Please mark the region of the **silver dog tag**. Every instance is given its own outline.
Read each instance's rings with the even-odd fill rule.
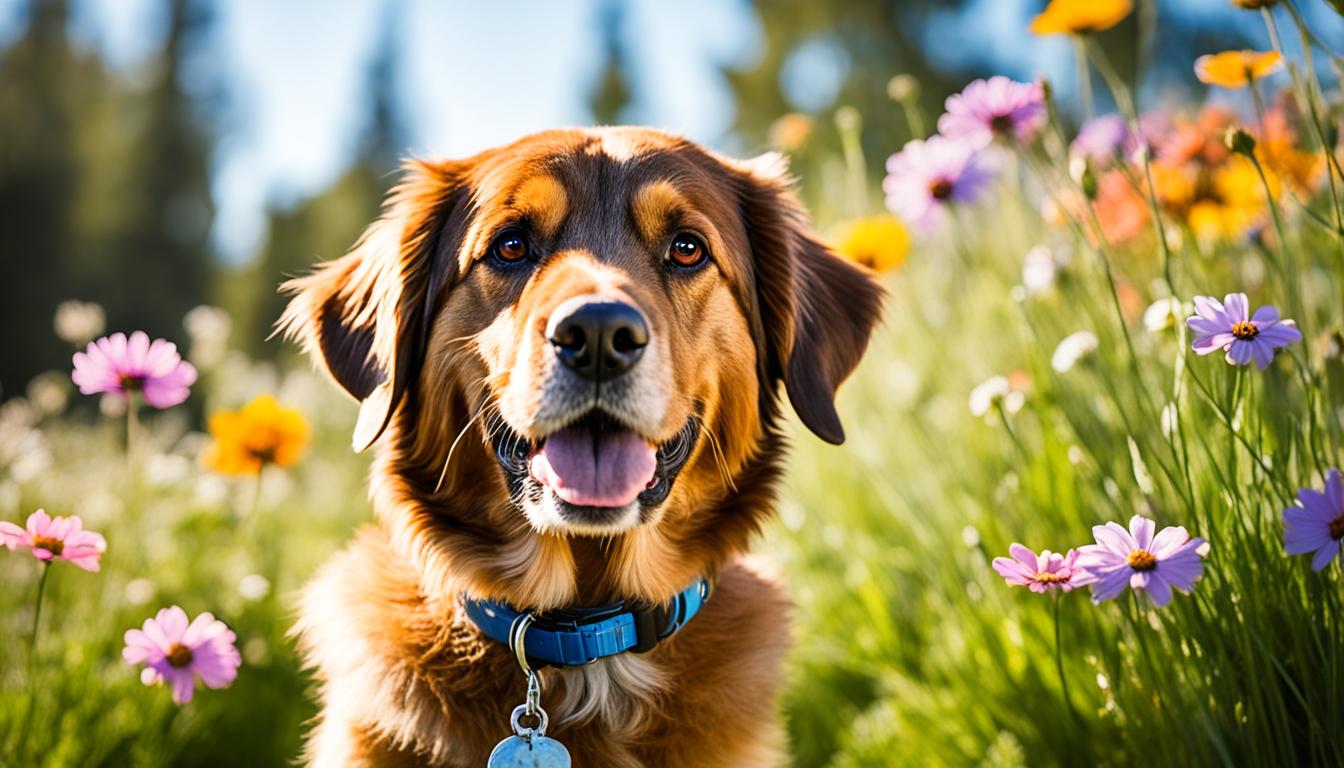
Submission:
[[[533,735],[530,741],[524,737],[515,735],[507,738],[499,743],[492,752],[486,768],[571,768],[571,758],[566,748],[559,742],[544,736]]]
[[[487,762],[487,768],[571,768],[571,758],[566,748],[559,742],[544,735],[547,724],[546,713],[538,705],[533,713],[540,719],[537,728],[528,728],[521,725],[521,717],[528,712],[529,706],[525,704],[515,708],[510,721],[516,734],[501,741],[493,750]]]

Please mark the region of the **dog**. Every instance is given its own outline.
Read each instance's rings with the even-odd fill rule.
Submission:
[[[510,714],[526,697],[525,663],[536,668],[550,737],[563,743],[579,766],[750,766],[783,764],[787,744],[775,701],[790,634],[790,604],[782,588],[743,557],[770,514],[784,456],[780,384],[802,424],[828,443],[844,441],[834,394],[859,361],[879,315],[883,292],[868,273],[835,255],[813,234],[780,155],[739,162],[651,128],[613,127],[545,131],[461,161],[409,160],[383,211],[348,254],[282,286],[291,297],[278,326],[359,402],[354,449],[376,445],[369,490],[377,518],[324,566],[302,593],[295,635],[320,685],[321,713],[308,736],[305,758],[313,766],[483,766],[496,743],[512,734]],[[543,666],[525,629],[519,649],[483,624],[498,611],[528,620],[571,635],[597,606],[615,606],[616,635],[637,647],[580,663]]]

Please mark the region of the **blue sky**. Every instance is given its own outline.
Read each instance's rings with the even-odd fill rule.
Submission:
[[[215,69],[223,77],[229,105],[213,164],[217,215],[213,239],[226,260],[244,262],[264,239],[265,204],[295,200],[319,190],[343,171],[368,111],[364,78],[381,30],[384,3],[373,0],[230,0],[217,3]],[[543,128],[591,123],[585,97],[600,64],[599,0],[489,0],[485,2],[404,1],[397,35],[402,50],[400,93],[410,132],[410,150],[423,155],[463,156]],[[755,13],[748,0],[630,0],[622,33],[633,70],[635,101],[625,120],[666,128],[729,152],[757,149],[737,146],[731,135],[734,105],[720,71],[725,65],[748,66],[761,56],[762,41]],[[976,0],[958,13],[936,14],[924,32],[924,44],[934,62],[950,68],[997,71],[1022,79],[1046,75],[1066,92],[1073,82],[1074,64],[1067,40],[1033,38],[1022,31],[1043,0]],[[74,0],[73,34],[81,46],[97,49],[120,74],[133,80],[144,75],[144,61],[159,46],[164,31],[163,0]],[[849,65],[847,55],[819,32],[816,43],[802,48],[780,74],[784,90],[799,109],[829,109]],[[1233,11],[1227,0],[1179,0],[1181,13],[1201,23],[1240,26],[1258,47],[1269,46],[1257,14]],[[0,1],[0,46],[15,36],[23,3]],[[1338,45],[1343,25],[1322,3],[1309,3],[1321,32]]]

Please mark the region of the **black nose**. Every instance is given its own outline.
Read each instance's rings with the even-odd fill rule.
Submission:
[[[586,379],[599,382],[616,378],[632,368],[641,356],[649,340],[649,330],[640,312],[628,304],[614,301],[592,301],[571,309],[563,305],[548,325],[548,335],[555,353],[563,364]]]

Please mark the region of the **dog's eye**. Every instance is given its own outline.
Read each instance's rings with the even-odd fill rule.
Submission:
[[[687,268],[698,267],[706,261],[708,254],[708,249],[698,237],[687,233],[680,233],[674,237],[669,249],[668,258],[679,266]]]
[[[522,262],[528,258],[530,251],[528,242],[521,232],[511,231],[501,234],[491,245],[490,256],[499,262],[512,265]]]

